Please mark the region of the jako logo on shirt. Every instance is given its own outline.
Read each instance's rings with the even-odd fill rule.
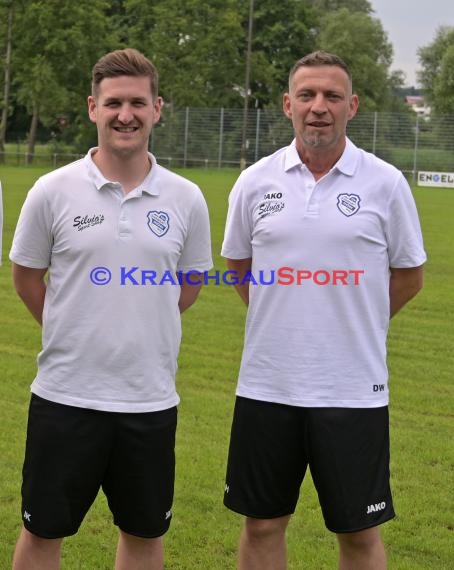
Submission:
[[[88,214],[84,216],[76,216],[73,221],[73,227],[78,229],[78,231],[82,231],[88,228],[93,226],[102,224],[105,218],[103,214],[93,215],[89,216]]]
[[[266,200],[281,199],[282,197],[282,193],[280,192],[276,192],[278,193],[267,193],[264,195],[264,199]]]
[[[147,215],[149,229],[157,236],[160,237],[164,236],[168,232],[170,225],[170,220],[169,216],[166,212],[160,211],[149,211]]]
[[[361,200],[359,196],[354,194],[340,194],[337,198],[337,206],[340,212],[346,216],[349,217],[357,213],[360,208],[360,204]]]
[[[367,514],[376,513],[374,512],[379,512],[385,509],[386,505],[386,501],[385,503],[384,501],[379,503],[369,505],[367,508]]]

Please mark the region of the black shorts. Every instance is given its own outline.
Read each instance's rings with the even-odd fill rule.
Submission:
[[[60,538],[75,534],[102,486],[115,522],[124,532],[144,538],[158,537],[165,533],[170,525],[174,486],[175,464],[175,435],[177,420],[177,408],[147,413],[123,413],[98,411],[53,403],[32,394],[29,412],[22,490],[22,517],[25,528],[34,534],[44,538]]]
[[[394,517],[389,478],[389,423],[387,407],[362,409],[350,408],[302,408],[237,397],[232,428],[225,489],[224,504],[233,511],[254,518],[274,518],[292,514],[296,507],[302,482],[308,465],[318,494],[327,529],[337,533],[354,532],[378,525]]]

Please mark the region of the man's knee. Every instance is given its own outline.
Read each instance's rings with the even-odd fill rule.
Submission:
[[[42,551],[46,550],[49,551],[59,551],[63,542],[63,538],[44,538],[37,535],[29,531],[23,526],[19,539],[19,543],[20,542],[28,547]]]
[[[158,550],[162,549],[163,541],[162,536],[158,537],[150,538],[139,537],[128,533],[120,529],[119,540],[126,548],[139,551],[143,551],[147,550],[151,551]]]
[[[250,540],[267,540],[282,537],[285,533],[290,517],[286,516],[287,517],[282,517],[270,519],[259,519],[247,517],[245,520],[245,532]]]
[[[13,570],[28,570],[31,568],[37,568],[49,570],[59,568],[60,550],[63,539],[49,539],[37,536],[23,527],[16,545],[12,566]]]
[[[339,533],[337,536],[340,546],[343,549],[359,551],[365,551],[372,550],[382,544],[379,527],[375,527],[356,532],[346,533]]]

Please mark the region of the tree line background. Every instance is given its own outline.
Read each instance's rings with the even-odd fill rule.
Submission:
[[[160,76],[160,92],[170,113],[186,107],[205,108],[242,108],[245,100],[245,72],[250,0],[33,0],[0,0],[0,52],[3,70],[0,79],[1,100],[0,153],[4,151],[6,141],[27,140],[29,153],[33,154],[36,142],[58,141],[76,152],[84,152],[96,143],[96,130],[87,120],[86,98],[89,93],[92,66],[105,52],[124,47],[135,47],[147,55],[157,66]],[[248,106],[260,109],[280,107],[282,94],[286,89],[289,69],[298,58],[316,49],[324,49],[339,54],[352,69],[355,90],[361,99],[360,112],[410,113],[403,101],[405,78],[402,71],[390,72],[394,51],[381,24],[368,0],[256,0],[254,10]],[[417,49],[421,66],[419,77],[427,103],[431,105],[434,114],[454,114],[454,28],[440,27],[431,45]]]

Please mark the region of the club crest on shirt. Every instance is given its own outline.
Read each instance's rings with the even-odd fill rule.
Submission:
[[[164,236],[168,232],[170,224],[169,222],[170,220],[169,215],[165,212],[161,211],[149,211],[147,215],[149,229],[157,236],[160,237]]]
[[[361,200],[359,196],[355,194],[340,194],[337,198],[337,206],[341,213],[348,217],[352,216],[358,212],[360,208],[360,204]]]

